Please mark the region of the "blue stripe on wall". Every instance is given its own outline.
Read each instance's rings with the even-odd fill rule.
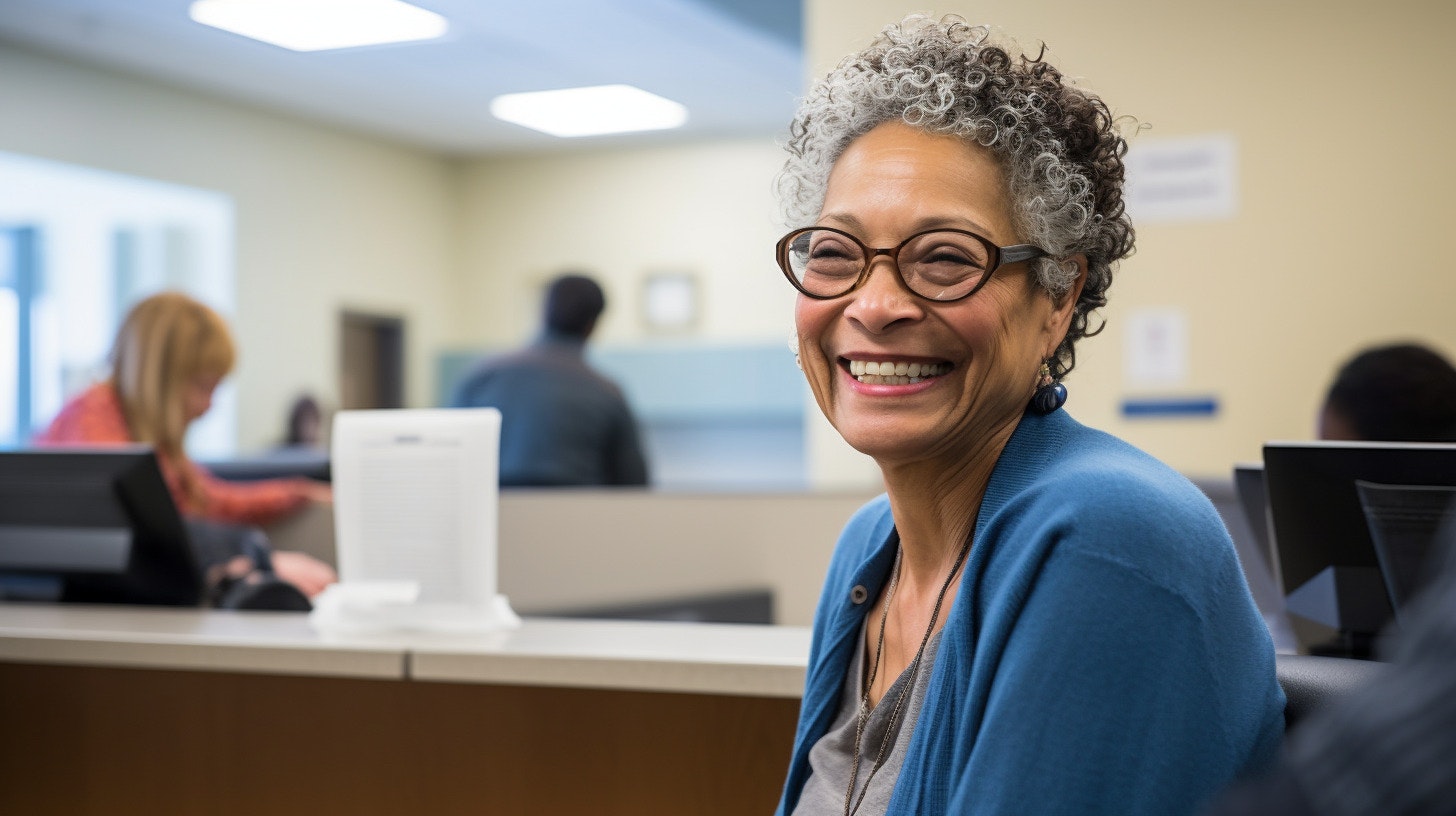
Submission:
[[[1217,399],[1213,397],[1189,397],[1191,398],[1125,399],[1121,405],[1121,414],[1128,419],[1145,418],[1178,417],[1213,417],[1218,411]]]

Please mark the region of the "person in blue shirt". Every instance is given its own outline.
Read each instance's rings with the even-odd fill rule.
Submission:
[[[450,407],[494,407],[502,412],[499,479],[502,487],[637,486],[649,484],[649,472],[636,420],[619,386],[589,367],[584,349],[606,304],[602,287],[589,277],[567,273],[553,280],[547,289],[540,335],[525,348],[481,361],[460,380],[452,395]]]
[[[1122,199],[1124,141],[1106,105],[1038,56],[1018,56],[958,18],[911,17],[887,29],[811,89],[790,128],[787,163],[777,182],[792,229],[777,245],[778,265],[799,294],[795,309],[797,358],[821,411],[850,445],[877,460],[887,491],[851,518],[834,551],[818,606],[795,744],[779,814],[995,814],[1165,816],[1194,813],[1233,779],[1271,764],[1282,740],[1284,698],[1276,679],[1273,647],[1220,518],[1203,493],[1177,472],[1121,440],[1078,423],[1062,408],[1077,341],[1098,331],[1092,311],[1105,304],[1113,266],[1133,249],[1133,233]]]

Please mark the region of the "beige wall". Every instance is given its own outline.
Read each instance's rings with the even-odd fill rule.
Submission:
[[[729,341],[772,341],[788,343],[793,295],[773,262],[773,245],[781,233],[771,183],[783,156],[771,139],[553,156],[480,159],[468,163],[462,176],[463,270],[461,301],[468,313],[461,341],[498,346],[519,341],[536,329],[538,293],[543,283],[561,270],[584,270],[600,278],[608,292],[609,304],[597,340],[609,343]],[[701,317],[695,332],[685,335],[654,335],[641,318],[641,291],[647,276],[662,272],[687,272],[698,280]]]
[[[1423,338],[1450,354],[1456,351],[1456,278],[1443,270],[1456,178],[1450,135],[1456,128],[1456,110],[1448,102],[1456,57],[1447,40],[1456,26],[1456,7],[1440,2],[1291,2],[1170,3],[1165,0],[1111,0],[1101,3],[988,1],[956,8],[976,22],[992,23],[1034,53],[1044,40],[1054,62],[1104,97],[1114,111],[1151,125],[1135,142],[1216,133],[1231,134],[1238,143],[1240,211],[1232,221],[1140,226],[1137,255],[1123,265],[1110,294],[1106,333],[1083,344],[1069,385],[1071,411],[1082,420],[1123,436],[1189,473],[1225,474],[1231,461],[1258,460],[1263,439],[1311,437],[1319,398],[1336,364],[1363,344],[1395,338]],[[1123,379],[1122,317],[1133,310],[1162,307],[1183,310],[1190,326],[1190,379],[1171,395],[1213,394],[1223,408],[1215,420],[1124,421],[1117,410],[1122,397],[1149,394],[1127,390]],[[887,0],[807,0],[808,60],[817,76],[912,7]]]
[[[236,331],[242,351],[237,380],[240,449],[271,444],[282,432],[284,409],[297,390],[309,388],[333,403],[337,391],[337,310],[349,308],[399,315],[408,318],[408,400],[417,405],[430,398],[432,363],[453,316],[457,174],[445,158],[15,48],[0,46],[0,150],[218,191],[232,197],[236,210]]]

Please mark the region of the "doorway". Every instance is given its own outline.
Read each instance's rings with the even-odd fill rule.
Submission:
[[[404,404],[404,318],[346,310],[340,313],[341,338],[340,387],[341,408],[346,410],[402,408]]]

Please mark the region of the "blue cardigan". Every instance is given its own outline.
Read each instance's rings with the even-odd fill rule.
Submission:
[[[943,632],[925,700],[889,808],[889,814],[1036,814],[1040,816],[1174,816],[1193,813],[1235,777],[1272,763],[1282,740],[1284,698],[1276,679],[1272,641],[1245,584],[1232,543],[1212,504],[1186,478],[1130,445],[1057,412],[1047,416],[1025,415],[996,465],[976,520],[972,549]],[[856,512],[840,537],[817,609],[806,684],[790,771],[778,813],[791,814],[810,771],[807,753],[832,722],[866,611],[878,596],[894,559],[890,505],[883,495]],[[867,600],[856,604],[855,586],[867,588]]]

